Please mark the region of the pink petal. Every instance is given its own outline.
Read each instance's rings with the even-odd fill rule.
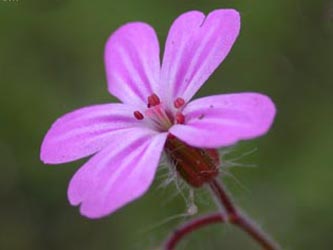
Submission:
[[[171,28],[168,35],[161,73],[162,83],[161,87],[165,89],[169,89],[166,98],[171,99],[181,97],[188,101],[197,91],[226,57],[239,33],[240,27],[240,17],[237,11],[230,9],[216,10],[205,17],[203,13],[196,11],[187,12],[176,19]]]
[[[90,155],[100,150],[108,144],[112,139],[114,131],[140,126],[140,122],[133,117],[133,108],[123,104],[103,104],[101,105],[96,105],[79,109],[63,116],[57,120],[51,127],[47,133],[42,144],[40,157],[43,162],[53,164],[68,162]]]
[[[69,184],[68,195],[69,200],[72,205],[77,205],[81,204],[80,210],[82,215],[92,218],[99,218],[109,214],[144,194],[152,183],[165,142],[167,135],[166,133],[160,134],[152,134],[150,131],[137,129],[133,129],[124,133],[118,133],[109,146],[97,154],[86,163],[74,176]]]
[[[146,105],[148,95],[150,95],[154,92],[154,88],[157,84],[159,80],[160,65],[158,40],[155,32],[152,27],[144,23],[130,23],[120,27],[117,31],[112,34],[106,44],[105,51],[105,61],[108,85],[109,92],[125,103],[136,105]]]
[[[184,114],[186,118],[185,125],[176,125],[171,128],[170,132],[182,140],[193,146],[209,148],[214,148],[231,145],[241,140],[251,139],[265,134],[269,129],[273,121],[275,114],[275,107],[270,98],[264,95],[256,93],[242,93],[238,94],[231,94],[219,95],[202,98],[195,100],[187,105],[184,110]]]

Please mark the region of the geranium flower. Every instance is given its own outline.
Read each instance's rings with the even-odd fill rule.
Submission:
[[[90,218],[98,218],[109,214],[144,194],[152,183],[162,153],[166,148],[166,141],[175,139],[191,148],[215,148],[232,145],[240,140],[255,138],[267,132],[275,116],[275,107],[269,97],[256,93],[242,93],[214,95],[189,102],[194,95],[228,54],[239,33],[240,25],[240,17],[237,11],[230,9],[214,10],[206,16],[198,11],[187,12],[178,17],[171,26],[167,39],[162,63],[160,63],[159,43],[154,29],[146,23],[136,22],[126,24],[113,33],[107,42],[105,50],[105,60],[108,88],[109,92],[122,102],[90,106],[76,110],[59,118],[48,131],[41,146],[41,159],[44,163],[57,164],[68,162],[93,155],[76,173],[70,182],[68,190],[68,197],[71,205],[80,205],[81,214]]]

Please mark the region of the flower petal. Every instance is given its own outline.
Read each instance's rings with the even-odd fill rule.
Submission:
[[[81,204],[80,210],[82,215],[92,218],[99,218],[111,213],[135,199],[144,194],[151,184],[155,174],[167,135],[167,133],[153,134],[150,131],[137,129],[133,129],[124,133],[119,133],[113,139],[111,144],[88,161],[74,176],[69,184],[68,195],[69,200],[72,205],[77,205]]]
[[[237,94],[230,94],[218,95],[197,99],[187,105],[183,112],[186,118],[185,125],[176,125],[171,128],[169,132],[192,146],[210,148],[214,148],[231,145],[241,140],[251,139],[265,134],[269,129],[273,121],[275,114],[275,106],[269,97],[258,93],[241,93]]]
[[[121,27],[114,33],[110,37],[106,44],[105,51],[105,62],[108,86],[109,92],[125,103],[136,105],[146,105],[147,97],[154,92],[154,88],[159,80],[160,69],[159,48],[158,40],[155,32],[153,28],[147,24],[138,22],[127,24]]]
[[[121,104],[101,104],[82,108],[67,114],[58,119],[51,127],[44,138],[41,148],[41,153],[40,158],[45,163],[54,164],[67,162],[79,159],[92,154],[100,150],[107,145],[113,136],[113,132],[117,130],[135,127],[142,125],[133,117],[133,108],[127,105]]]
[[[226,57],[238,35],[240,28],[240,17],[237,11],[230,9],[224,9],[222,10],[215,10],[205,17],[203,13],[196,11],[187,12],[176,19],[171,28],[168,35],[162,66],[161,76],[163,85],[161,87],[168,90],[165,98],[172,99],[179,97],[183,98],[188,102],[192,97],[224,59]]]

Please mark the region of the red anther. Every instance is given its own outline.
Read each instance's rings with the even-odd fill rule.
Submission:
[[[179,97],[174,101],[174,107],[178,109],[179,108],[180,108],[185,104],[185,100],[183,98]]]
[[[148,108],[159,105],[160,104],[160,100],[158,96],[155,94],[151,94],[153,95],[148,96]]]
[[[143,120],[144,118],[143,114],[139,111],[134,111],[133,113],[135,118],[138,120]]]
[[[185,116],[181,113],[179,112],[177,112],[175,116],[175,123],[178,124],[184,124],[185,120]]]

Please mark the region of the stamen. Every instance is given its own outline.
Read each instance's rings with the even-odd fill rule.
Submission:
[[[174,107],[178,109],[179,108],[180,108],[185,104],[185,100],[183,98],[179,97],[174,101]]]
[[[154,93],[155,94],[153,94],[149,96],[148,97],[148,108],[156,106],[160,104],[160,100],[158,96]]]
[[[133,113],[135,118],[138,120],[143,120],[144,118],[143,114],[139,111],[134,111]]]
[[[145,112],[145,116],[146,116],[155,124],[156,128],[164,130],[166,130],[170,127],[172,126],[172,121],[168,116],[166,112],[161,105],[156,105],[158,106],[148,108]]]
[[[175,123],[178,124],[184,124],[185,120],[185,116],[181,113],[179,112],[177,112],[175,116]]]
[[[140,120],[144,119],[144,117],[148,118],[149,123],[156,129],[159,131],[168,131],[170,127],[174,124],[185,124],[185,116],[181,112],[180,108],[184,106],[185,102],[184,98],[176,98],[174,102],[174,106],[178,109],[175,113],[173,109],[169,110],[161,103],[160,99],[157,94],[153,93],[153,94],[149,95],[147,99],[148,100],[147,104],[147,108],[142,115],[139,111],[134,111],[134,115],[136,119]]]

